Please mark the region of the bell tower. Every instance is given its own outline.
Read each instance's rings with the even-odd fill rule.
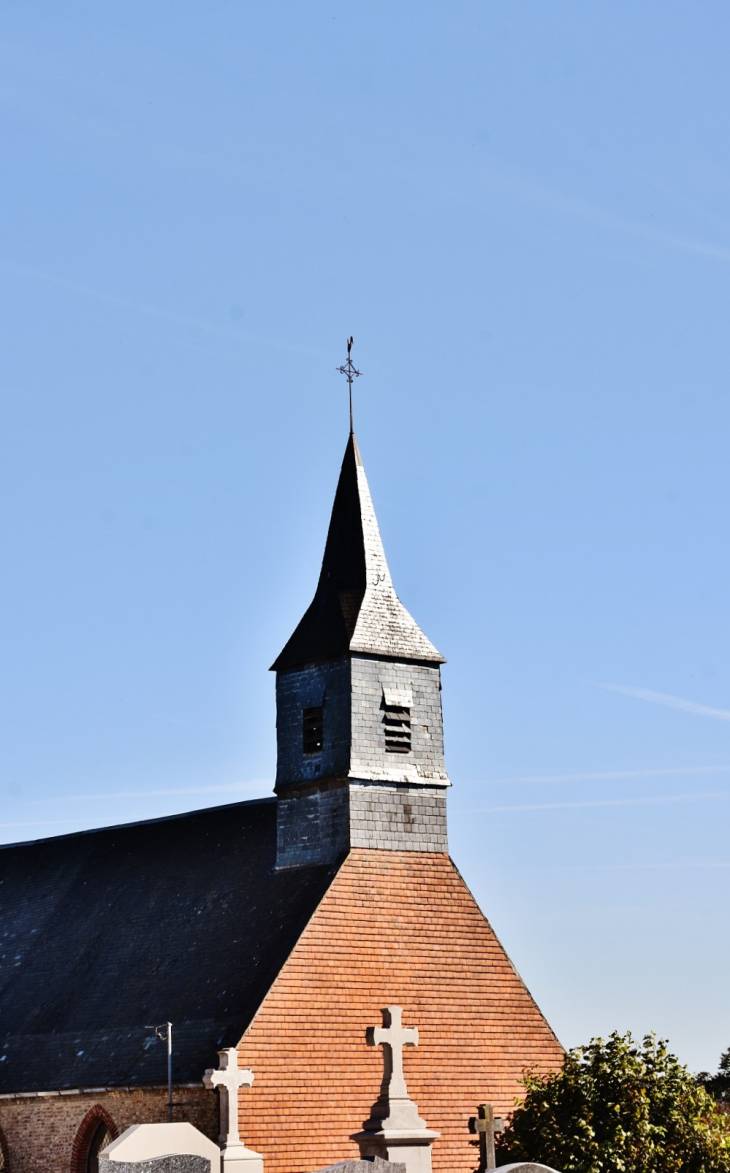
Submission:
[[[332,862],[354,847],[402,851],[447,851],[446,789],[450,784],[444,764],[440,672],[444,660],[400,602],[393,588],[357,442],[350,434],[337,487],[320,576],[314,599],[275,663],[277,706],[277,771],[275,788],[278,798],[277,868]]]

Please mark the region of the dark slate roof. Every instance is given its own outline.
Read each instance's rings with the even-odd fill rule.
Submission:
[[[388,567],[363,465],[354,435],[350,435],[337,487],[318,586],[313,601],[271,669],[278,671],[309,662],[358,652],[391,658],[443,663],[444,659],[420,629],[396,595]]]
[[[88,832],[0,848],[0,1092],[9,1092],[166,1082],[165,1044],[151,1040],[147,1025],[173,1021],[174,1080],[199,1081],[206,1066],[217,1066],[217,1049],[236,1045],[335,875],[337,865],[275,871],[276,799],[223,806],[164,819]]]

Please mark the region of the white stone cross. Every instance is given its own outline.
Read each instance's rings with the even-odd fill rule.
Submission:
[[[418,1028],[405,1028],[402,1024],[402,1008],[398,1006],[390,1006],[382,1009],[384,1027],[368,1029],[368,1042],[372,1045],[380,1045],[384,1047],[385,1082],[387,1086],[389,1099],[408,1099],[408,1094],[403,1069],[403,1047],[408,1046],[417,1046],[419,1041]]]
[[[221,1145],[225,1148],[242,1144],[239,1134],[238,1115],[238,1089],[242,1086],[251,1086],[254,1081],[253,1071],[249,1068],[238,1069],[238,1053],[236,1048],[228,1048],[219,1051],[219,1069],[206,1069],[203,1079],[204,1085],[210,1089],[218,1088],[221,1099],[220,1110],[221,1131],[219,1140]]]

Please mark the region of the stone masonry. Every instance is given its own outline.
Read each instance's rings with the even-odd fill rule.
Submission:
[[[103,1108],[113,1122],[118,1135],[132,1124],[164,1122],[167,1118],[167,1087],[93,1089],[88,1091],[21,1094],[0,1097],[0,1127],[6,1139],[9,1173],[86,1173],[85,1162],[78,1168],[74,1146],[88,1113],[97,1107]],[[175,1100],[182,1103],[176,1110],[176,1119],[186,1119],[212,1140],[217,1140],[219,1122],[217,1098],[201,1086],[175,1086]]]

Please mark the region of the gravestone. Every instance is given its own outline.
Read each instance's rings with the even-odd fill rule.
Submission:
[[[406,1167],[404,1163],[392,1162],[375,1157],[367,1159],[350,1159],[339,1162],[316,1172],[318,1173],[405,1173]]]
[[[219,1069],[206,1069],[203,1078],[204,1087],[216,1089],[219,1095],[221,1163],[222,1173],[263,1173],[263,1157],[257,1152],[246,1147],[239,1134],[239,1105],[238,1092],[241,1087],[251,1087],[254,1081],[254,1072],[249,1068],[239,1068],[237,1048],[226,1048],[219,1051]]]
[[[403,1071],[403,1047],[418,1045],[418,1029],[402,1026],[402,1007],[390,1006],[382,1009],[383,1027],[368,1029],[367,1040],[370,1045],[383,1047],[384,1073],[379,1097],[372,1110],[371,1118],[365,1122],[363,1131],[351,1136],[358,1144],[362,1158],[374,1157],[404,1165],[406,1173],[432,1173],[431,1146],[441,1134],[427,1128],[426,1123],[419,1115],[417,1105],[409,1098]]]
[[[192,1125],[186,1122],[173,1123],[158,1123],[134,1125],[125,1130],[119,1137],[99,1153],[99,1173],[221,1173],[221,1156],[218,1146]]]
[[[189,1154],[171,1154],[137,1162],[114,1162],[99,1160],[100,1172],[113,1167],[114,1173],[210,1173],[211,1164],[209,1160],[200,1156]]]
[[[504,1124],[501,1118],[494,1115],[493,1105],[489,1103],[482,1103],[478,1105],[477,1116],[469,1118],[469,1131],[473,1134],[478,1134],[480,1157],[477,1173],[487,1173],[497,1167],[495,1143],[496,1135],[504,1131]]]
[[[556,1173],[558,1172],[549,1167],[539,1163],[527,1162],[518,1162],[507,1165],[499,1166],[499,1173]]]

